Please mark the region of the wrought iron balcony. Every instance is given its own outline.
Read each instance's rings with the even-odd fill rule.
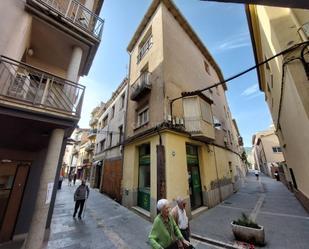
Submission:
[[[101,38],[104,24],[104,20],[99,17],[76,0],[26,0],[31,5],[37,7],[42,7],[61,17],[65,21],[72,25],[76,26],[81,29],[100,40]]]
[[[90,138],[96,136],[97,133],[97,129],[92,129],[89,131],[88,138]]]
[[[80,116],[84,93],[85,87],[74,82],[64,79],[21,62],[19,62],[4,56],[0,56],[0,98],[2,103],[15,106],[18,105],[23,108],[35,108],[40,111],[46,112],[50,112],[54,115],[70,116],[74,118],[79,118]]]
[[[142,96],[150,91],[151,91],[152,87],[150,80],[150,73],[148,72],[144,72],[133,84],[131,87],[131,92],[130,99],[134,101],[138,101]]]

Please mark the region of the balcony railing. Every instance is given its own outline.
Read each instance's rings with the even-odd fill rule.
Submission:
[[[86,151],[90,151],[94,149],[95,148],[95,144],[93,143],[88,143],[85,148]]]
[[[150,90],[151,92],[152,86],[150,80],[150,73],[148,72],[144,72],[133,84],[131,87],[131,92],[130,99],[134,101],[138,101],[144,94],[149,92]]]
[[[91,129],[88,134],[88,138],[95,136],[96,136],[97,132],[97,129]]]
[[[8,100],[15,103],[37,108],[56,113],[73,116],[79,118],[84,94],[85,87],[76,83],[70,81],[56,76],[21,62],[19,62],[4,56],[0,56],[0,98],[3,100]]]
[[[26,0],[31,4],[38,4],[56,13],[62,17],[70,23],[77,26],[98,39],[101,39],[104,24],[104,20],[102,19],[77,1],[75,0]]]

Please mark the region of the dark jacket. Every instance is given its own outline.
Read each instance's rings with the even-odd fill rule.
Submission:
[[[87,185],[80,185],[76,190],[74,194],[74,201],[79,200],[86,200],[84,199],[88,198],[89,194],[89,189]]]

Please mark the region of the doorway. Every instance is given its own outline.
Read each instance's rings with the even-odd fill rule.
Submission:
[[[4,242],[10,240],[13,234],[16,222],[20,207],[29,170],[29,164],[18,164],[14,162],[10,163],[0,163],[0,242]]]
[[[138,206],[148,211],[150,211],[150,144],[144,144],[140,146],[139,147],[139,160],[138,191]]]
[[[198,146],[190,145],[191,144],[186,144],[187,169],[188,171],[188,181],[189,185],[190,199],[191,209],[193,210],[198,208],[203,205],[202,204],[202,192],[200,176],[199,168],[198,151]]]

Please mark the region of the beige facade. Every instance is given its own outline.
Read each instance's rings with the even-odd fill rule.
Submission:
[[[0,164],[0,177],[6,184],[6,189],[0,188],[0,243],[13,239],[28,236],[23,247],[34,249],[41,248],[46,228],[49,228],[56,194],[56,190],[66,143],[78,122],[80,116],[85,87],[77,83],[80,76],[87,75],[101,39],[103,25],[104,21],[98,17],[103,1],[99,0],[72,1],[68,0],[57,0],[53,1],[43,0],[6,0],[0,2],[0,14],[3,18],[0,24],[0,116],[1,123]],[[53,194],[46,199],[47,190]]]
[[[123,168],[123,204],[129,207],[134,207],[152,218],[156,215],[156,201],[164,196],[173,201],[179,195],[184,197],[188,203],[188,212],[191,216],[191,210],[206,206],[211,207],[217,204],[238,189],[245,172],[241,158],[240,137],[229,109],[225,94],[226,85],[221,85],[209,91],[196,95],[190,95],[174,101],[173,99],[182,96],[182,93],[204,88],[213,84],[223,79],[220,69],[206,48],[184,18],[172,1],[162,0],[154,0],[151,5],[129,44],[128,49],[130,56],[129,99],[127,112]]]
[[[128,80],[126,77],[113,93],[110,99],[107,101],[98,117],[97,128],[97,134],[95,144],[96,144],[92,172],[92,186],[100,189],[100,191],[121,202],[121,188],[122,170],[123,142],[126,123],[125,122],[125,117],[127,108],[128,88]]]
[[[275,134],[275,130],[272,128],[268,130],[256,133],[252,139],[254,150],[253,159],[254,157],[254,168],[256,168],[260,171],[267,175],[272,176],[275,171],[278,171],[279,164],[285,161],[279,142],[277,135]]]
[[[309,158],[307,147],[309,140],[309,131],[308,133],[309,121],[308,117],[309,111],[308,54],[302,56],[302,52],[306,51],[303,45],[296,46],[297,44],[308,41],[308,28],[309,14],[308,10],[259,6],[247,6],[247,12],[255,53],[256,61],[261,62],[295,44],[295,50],[275,58],[262,66],[258,69],[260,88],[265,94],[265,98],[268,104],[283,153],[287,163],[295,191],[296,195],[306,207],[309,207],[308,196],[309,198],[309,184],[307,178],[309,174],[308,162]]]

